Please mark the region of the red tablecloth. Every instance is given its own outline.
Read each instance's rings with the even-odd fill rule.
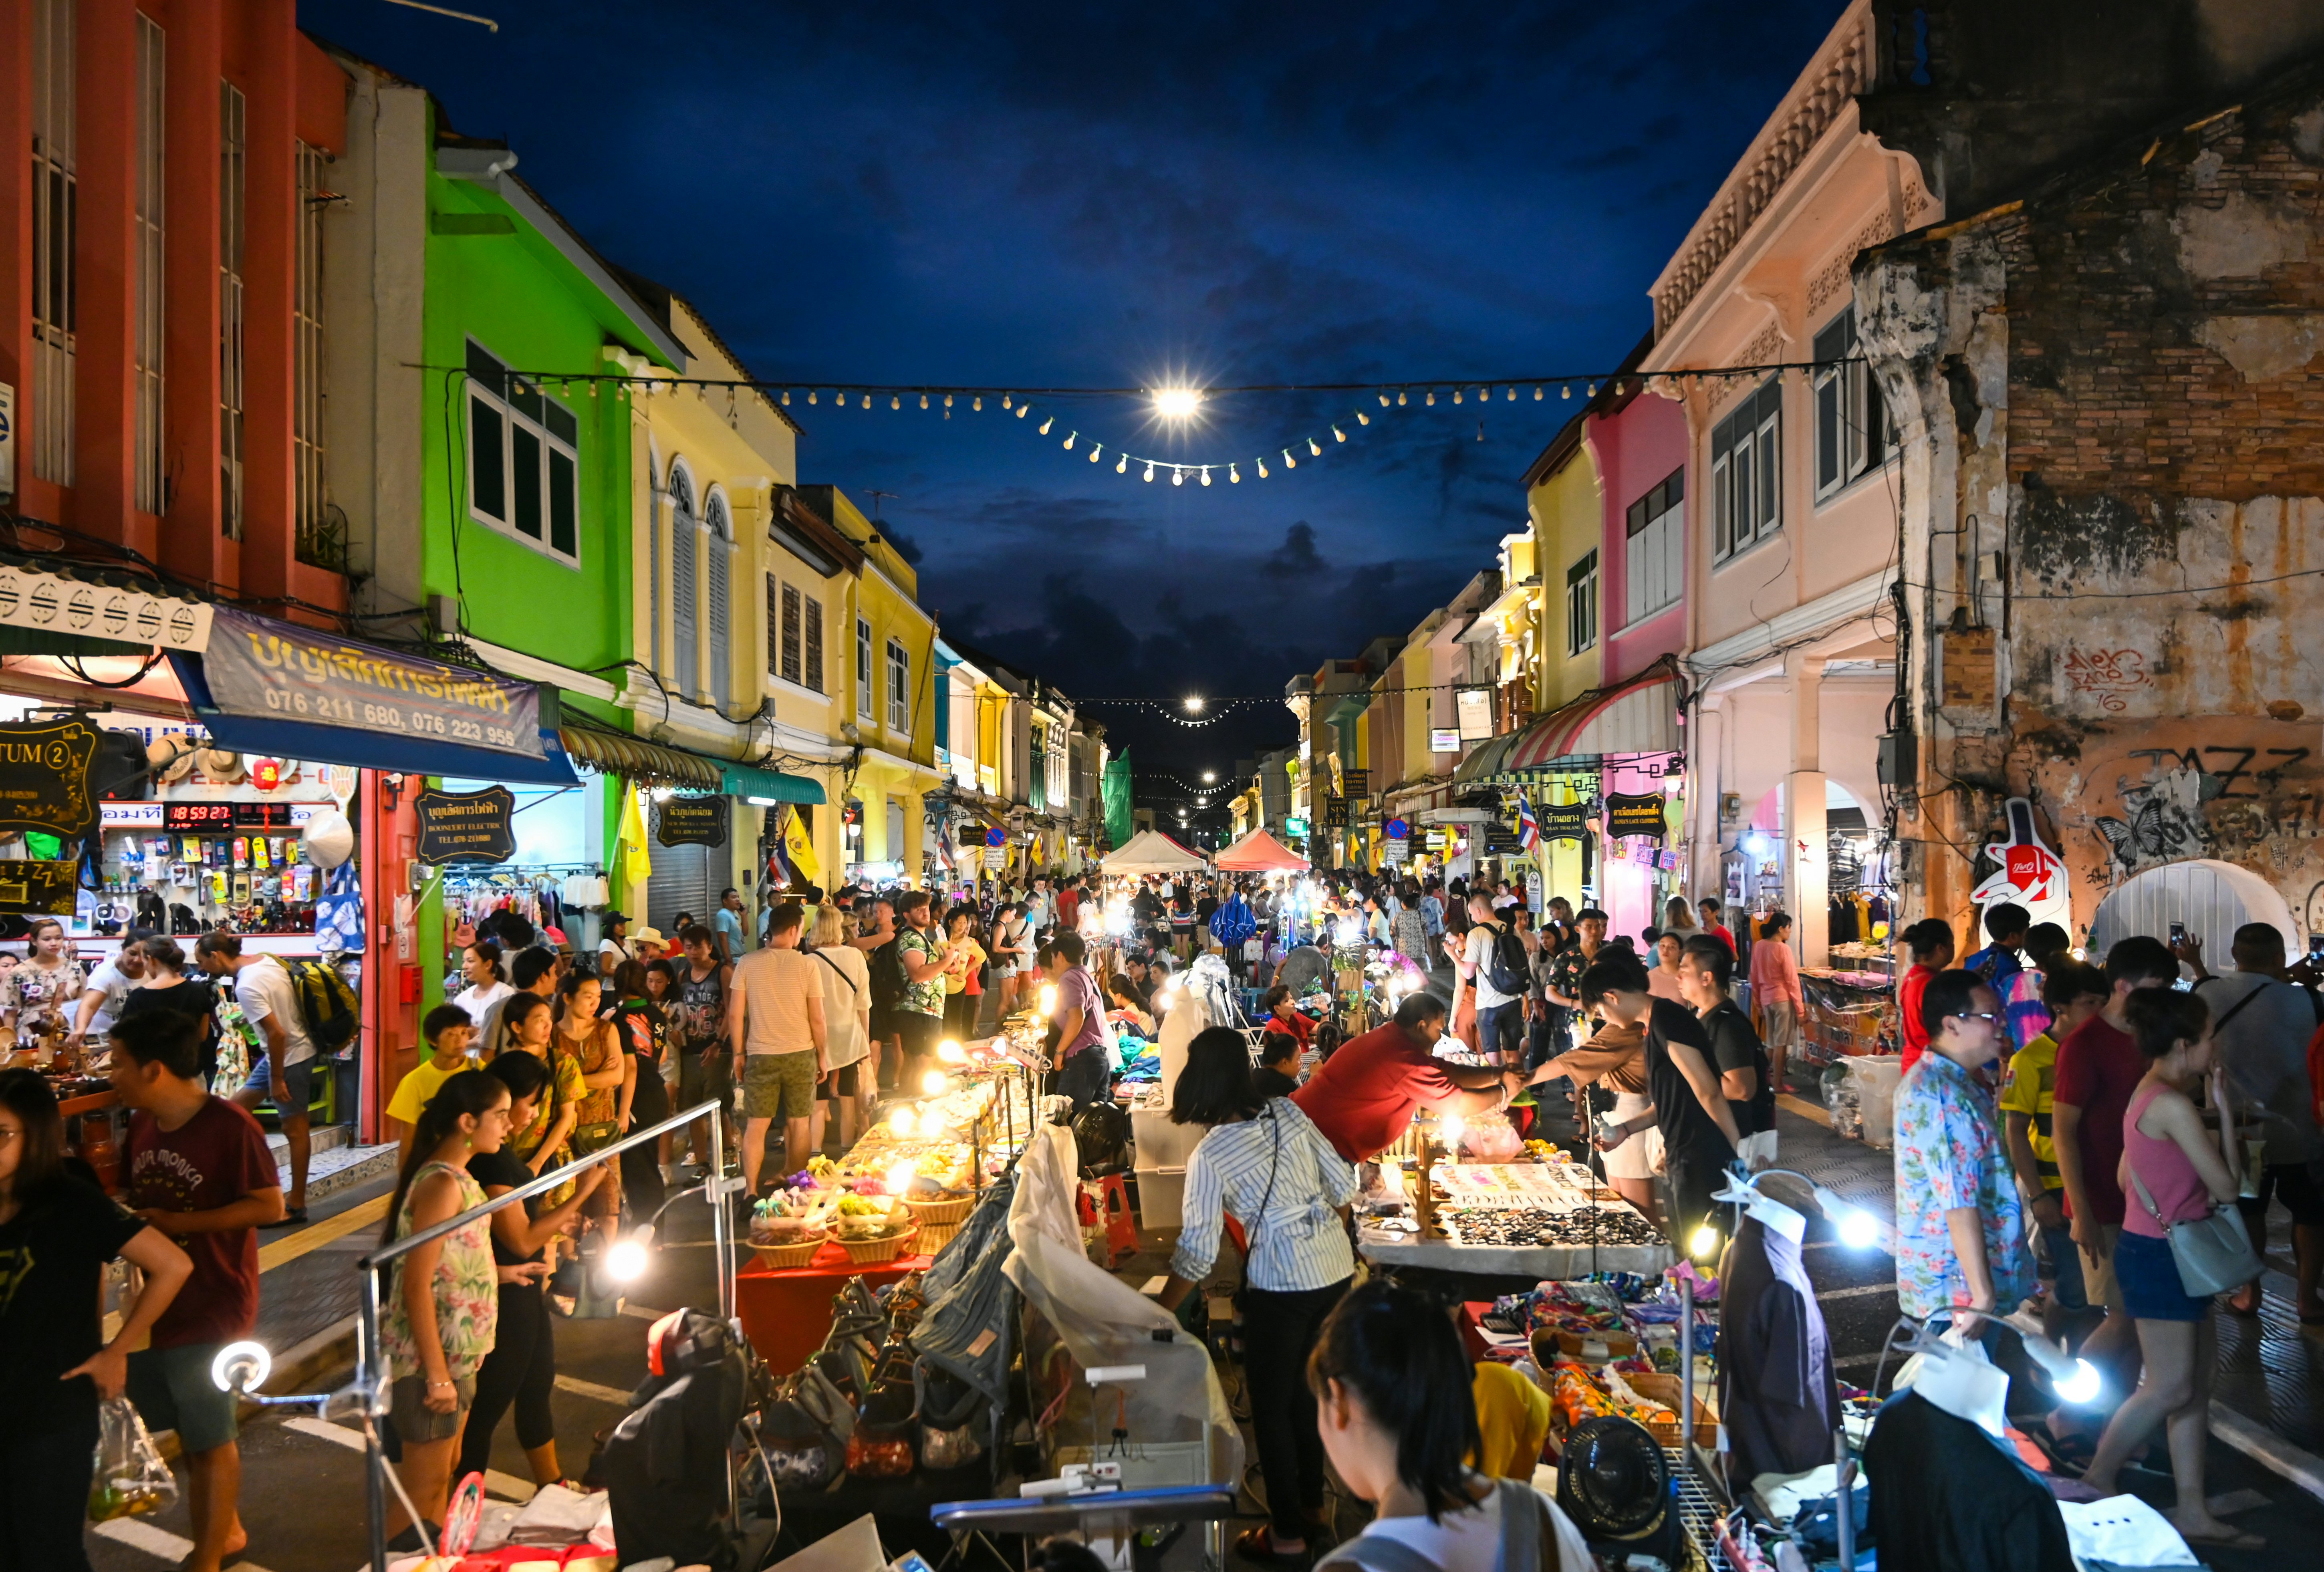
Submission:
[[[737,1272],[736,1306],[745,1334],[771,1373],[783,1375],[798,1370],[822,1344],[830,1328],[832,1302],[847,1278],[860,1275],[874,1289],[928,1266],[930,1255],[908,1255],[886,1263],[857,1267],[839,1243],[826,1242],[809,1266],[771,1270],[754,1257]]]

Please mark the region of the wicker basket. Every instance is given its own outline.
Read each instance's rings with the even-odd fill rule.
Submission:
[[[916,1225],[881,1238],[871,1240],[839,1240],[853,1262],[860,1266],[883,1263],[895,1260],[913,1245],[920,1232]]]
[[[918,1228],[918,1253],[933,1255],[949,1244],[964,1225],[959,1223],[943,1224],[922,1223]]]
[[[1682,1401],[1682,1382],[1676,1374],[1626,1374],[1623,1379],[1638,1395],[1666,1406],[1671,1411],[1670,1419],[1647,1421],[1646,1428],[1664,1447],[1679,1446],[1679,1411]],[[1693,1440],[1705,1447],[1716,1447],[1719,1427],[1714,1390],[1699,1382],[1695,1394],[1696,1407]]]
[[[827,1231],[818,1231],[810,1237],[795,1243],[777,1245],[753,1244],[750,1246],[764,1265],[771,1269],[791,1269],[808,1265],[830,1236]]]
[[[924,1226],[932,1225],[955,1227],[964,1220],[974,1205],[976,1197],[971,1194],[937,1199],[925,1200],[908,1196],[904,1197],[904,1204],[909,1210],[914,1220]]]

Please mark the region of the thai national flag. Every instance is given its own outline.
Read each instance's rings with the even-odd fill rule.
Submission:
[[[1533,854],[1541,841],[1539,825],[1533,808],[1527,796],[1521,790],[1518,794],[1518,837],[1525,853]]]

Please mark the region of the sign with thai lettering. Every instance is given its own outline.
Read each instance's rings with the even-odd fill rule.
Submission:
[[[1614,837],[1637,837],[1661,842],[1666,835],[1665,797],[1659,792],[1648,794],[1608,793],[1605,798],[1605,834]]]
[[[539,728],[539,693],[535,686],[217,606],[201,669],[219,710],[255,718],[300,720],[540,758],[547,756]]]
[[[493,786],[473,793],[449,793],[433,789],[423,790],[414,802],[419,822],[416,854],[418,860],[431,866],[455,863],[503,863],[514,854],[513,795],[506,787]]]
[[[1536,809],[1541,838],[1545,841],[1566,840],[1582,841],[1587,837],[1586,804],[1577,803],[1537,805]]]
[[[1342,795],[1350,799],[1358,799],[1369,796],[1369,768],[1351,768],[1342,770]]]
[[[69,719],[39,724],[0,726],[0,832],[37,831],[69,838],[86,833],[97,822],[97,811],[91,790],[90,772],[99,744],[98,731],[81,719]]]
[[[690,844],[712,846],[725,844],[730,811],[728,799],[723,796],[673,796],[657,804],[656,838],[663,846]]]

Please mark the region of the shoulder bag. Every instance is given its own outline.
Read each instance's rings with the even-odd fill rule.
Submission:
[[[2252,1244],[2240,1209],[2234,1205],[2216,1206],[2205,1218],[2166,1223],[2144,1184],[2133,1167],[2130,1176],[2142,1203],[2164,1232],[2185,1293],[2198,1299],[2236,1290],[2259,1276],[2264,1268]]]

